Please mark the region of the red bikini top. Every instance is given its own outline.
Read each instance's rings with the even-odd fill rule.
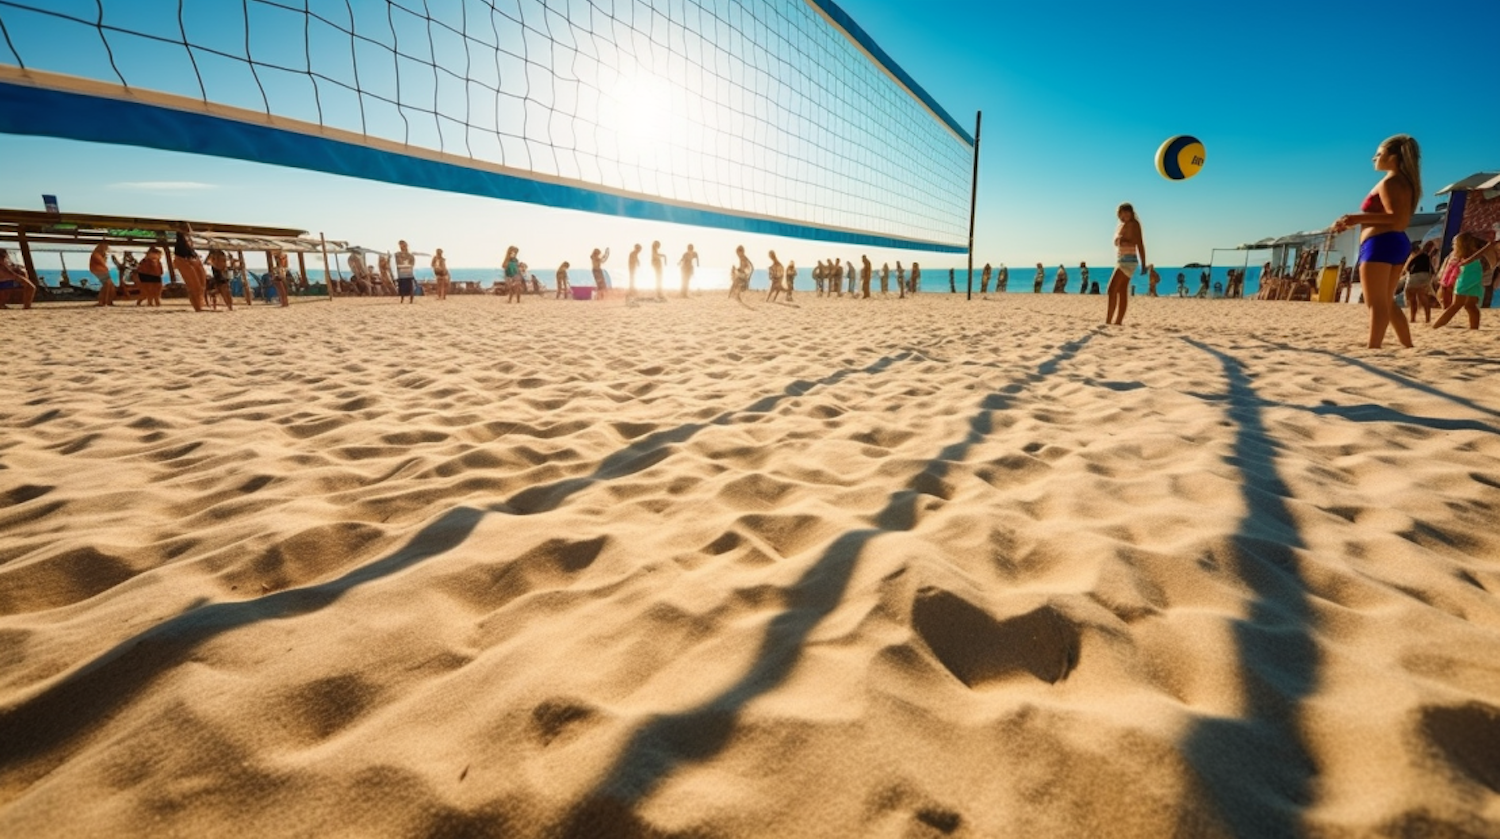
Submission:
[[[1377,191],[1372,191],[1366,198],[1361,206],[1361,211],[1366,212],[1383,213],[1385,210],[1383,203]]]

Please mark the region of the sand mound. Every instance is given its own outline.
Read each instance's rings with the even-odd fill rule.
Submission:
[[[1126,328],[1102,328],[1102,298],[1016,296],[969,303],[932,295],[913,301],[820,300],[744,305],[713,297],[642,307],[563,301],[343,301],[195,316],[183,310],[41,310],[4,317],[17,351],[0,396],[0,835],[513,836],[1500,836],[1500,348],[1496,329],[1418,331],[1418,350],[1356,350],[1366,326],[1357,306],[1136,299]]]

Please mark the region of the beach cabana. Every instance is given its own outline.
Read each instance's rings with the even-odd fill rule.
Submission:
[[[1490,171],[1473,174],[1438,191],[1437,195],[1449,195],[1444,214],[1441,254],[1445,257],[1450,253],[1453,240],[1462,232],[1474,233],[1489,241],[1500,239],[1500,172]]]

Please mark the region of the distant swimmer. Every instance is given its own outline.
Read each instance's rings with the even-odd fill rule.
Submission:
[[[1121,325],[1127,309],[1133,276],[1142,265],[1147,265],[1146,252],[1141,225],[1132,205],[1128,202],[1119,204],[1116,215],[1119,222],[1114,240],[1117,256],[1115,268],[1109,281],[1106,324]]]
[[[679,265],[681,277],[681,297],[685,299],[689,297],[689,290],[695,267],[699,262],[699,256],[690,243],[686,250],[679,260]]]

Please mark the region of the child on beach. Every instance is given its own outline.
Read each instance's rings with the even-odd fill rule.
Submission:
[[[1436,242],[1431,242],[1415,250],[1406,265],[1405,296],[1410,311],[1409,320],[1415,323],[1419,307],[1424,311],[1424,322],[1430,323],[1432,319],[1432,290],[1434,277],[1431,251]]]
[[[1453,288],[1454,294],[1453,301],[1432,324],[1433,329],[1442,328],[1461,310],[1467,311],[1470,330],[1477,330],[1480,324],[1479,299],[1483,292],[1483,264],[1479,260],[1482,255],[1497,246],[1495,242],[1486,243],[1475,234],[1466,232],[1459,235],[1455,241],[1453,256],[1449,261],[1456,278]]]
[[[525,267],[519,262],[517,246],[510,246],[507,250],[503,267],[505,275],[507,288],[507,303],[520,303],[525,286]]]
[[[556,299],[563,299],[571,293],[569,282],[569,273],[570,263],[567,261],[563,261],[558,268],[555,275],[556,295]]]
[[[222,300],[229,311],[233,311],[233,303],[227,253],[221,249],[215,248],[210,250],[208,257],[208,262],[211,274],[207,291],[207,297],[212,309],[216,311],[218,301]]]

